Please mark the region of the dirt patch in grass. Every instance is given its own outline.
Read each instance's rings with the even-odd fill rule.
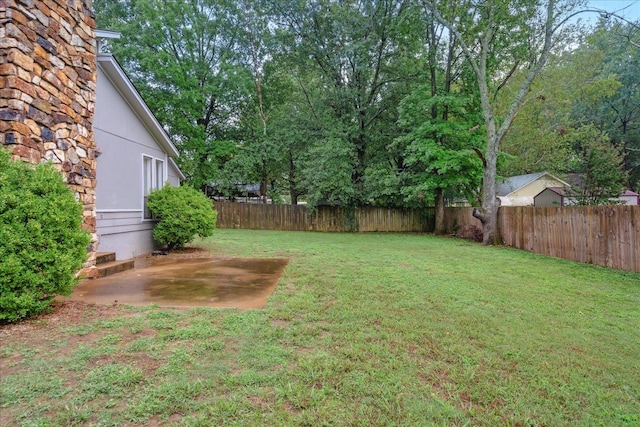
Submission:
[[[123,414],[129,404],[131,394],[147,386],[148,381],[158,375],[158,369],[166,365],[174,342],[165,343],[160,335],[166,331],[153,328],[150,318],[153,308],[135,308],[122,305],[99,305],[73,301],[56,301],[49,312],[16,324],[0,325],[0,370],[6,388],[0,394],[0,402],[10,403],[0,414],[0,425],[16,425],[17,421],[36,408],[40,408],[35,416],[63,425],[67,424],[67,417],[88,417],[86,421],[90,423],[91,417],[109,405],[112,414]],[[172,328],[179,329],[188,323],[183,309],[165,309],[161,312],[174,315]],[[87,411],[85,415],[66,412],[80,409]],[[156,425],[166,425],[168,419],[162,419]]]
[[[17,323],[0,325],[0,339],[4,344],[8,344],[13,337],[19,337],[22,342],[31,335],[39,335],[44,331],[48,330],[47,326],[55,326],[56,329],[63,325],[73,326],[101,319],[107,319],[119,315],[122,311],[122,307],[116,304],[112,305],[99,305],[73,301],[54,301],[49,312],[40,315]]]

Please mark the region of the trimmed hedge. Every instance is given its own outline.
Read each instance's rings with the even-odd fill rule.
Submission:
[[[212,235],[216,224],[217,214],[210,199],[200,192],[191,187],[185,186],[176,187],[168,185],[151,193],[148,198],[148,208],[156,217],[158,221],[154,228],[153,233],[154,240],[169,250],[182,248],[196,236],[207,237]]]
[[[87,258],[87,248],[90,242],[90,235],[81,228],[83,218],[81,206],[56,170],[49,164],[29,165],[20,161],[14,162],[7,151],[0,148],[0,322],[7,321],[11,322],[40,313],[47,309],[56,295],[68,295],[79,279],[76,275]]]

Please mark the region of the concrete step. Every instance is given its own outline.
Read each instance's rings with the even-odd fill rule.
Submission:
[[[108,276],[124,271],[129,270],[134,268],[134,262],[133,258],[128,260],[116,261],[112,261],[104,263],[97,265],[98,273],[98,277],[103,277]]]
[[[107,263],[116,261],[116,253],[114,252],[98,252],[96,255],[96,266]]]

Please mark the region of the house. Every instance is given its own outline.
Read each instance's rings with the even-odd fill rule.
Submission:
[[[543,190],[534,197],[534,206],[571,206],[577,204],[577,198],[575,192],[568,191],[569,188],[580,189],[584,184],[584,179],[583,174],[571,173],[564,178],[570,183],[570,186],[564,187],[550,187]],[[627,189],[618,197],[610,199],[610,205],[619,205],[636,206],[640,204],[640,194]]]
[[[562,187],[547,187],[534,197],[534,201],[533,205],[537,207],[560,207],[569,204],[569,200],[566,195],[565,189]]]
[[[230,196],[227,194],[222,192],[220,188],[221,183],[215,182],[207,185],[205,193],[210,198],[217,201],[232,200],[239,203],[262,203],[262,196],[261,185],[258,183],[247,184],[237,181],[231,185],[236,188],[231,192]]]
[[[96,277],[97,251],[113,251],[119,259],[151,251],[153,247],[152,234],[153,221],[145,207],[145,195],[167,183],[178,185],[183,176],[173,160],[179,153],[111,54],[100,53],[100,41],[118,37],[117,33],[96,31],[91,0],[53,0],[45,2],[10,2],[0,9],[0,31],[5,28],[0,45],[0,85],[2,92],[0,103],[0,145],[9,150],[13,159],[35,164],[45,161],[51,162],[59,171],[83,209],[83,228],[91,234],[91,244],[87,247],[88,257],[82,272],[89,277]]]
[[[621,204],[624,205],[631,206],[635,206],[640,205],[640,194],[637,193],[630,190],[626,190],[619,198]]]
[[[502,206],[534,206],[534,197],[538,195],[547,188],[562,188],[569,187],[568,183],[553,175],[547,172],[539,172],[530,174],[515,176],[509,178],[502,182],[497,183],[497,190],[496,195],[500,200]]]
[[[88,256],[83,268],[91,270],[95,263],[97,243],[95,208],[96,167],[93,116],[95,105],[96,59],[95,21],[90,0],[53,0],[49,1],[0,1],[0,144],[11,153],[13,159],[33,164],[48,161],[58,170],[83,209],[83,228],[91,234],[91,242],[87,249]]]
[[[534,206],[538,207],[553,206],[570,206],[576,204],[576,196],[568,195],[565,188],[557,187],[548,187],[534,197]],[[617,198],[611,199],[611,204],[619,205],[636,206],[640,204],[640,195],[630,190],[626,190]]]
[[[166,184],[178,186],[184,176],[173,159],[180,154],[114,57],[109,53],[101,52],[99,47],[97,60],[96,102],[94,120],[94,132],[97,149],[96,230],[98,237],[98,251],[103,252],[116,252],[116,259],[126,259],[154,250],[152,235],[154,219],[146,206],[146,198],[152,190],[160,188]],[[101,40],[118,37],[118,33],[96,30],[99,46]]]

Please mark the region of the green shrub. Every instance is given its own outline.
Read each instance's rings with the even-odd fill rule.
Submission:
[[[32,165],[12,161],[8,152],[0,147],[0,322],[13,321],[42,312],[47,309],[56,295],[69,295],[78,280],[76,274],[87,257],[87,247],[90,242],[90,235],[82,229],[82,208],[57,171],[49,164]]]
[[[170,250],[182,248],[196,236],[205,237],[211,236],[215,228],[217,213],[213,208],[212,203],[204,194],[191,187],[186,186],[174,187],[168,185],[151,193],[148,198],[148,207],[158,220],[153,231],[153,236],[156,241]]]

